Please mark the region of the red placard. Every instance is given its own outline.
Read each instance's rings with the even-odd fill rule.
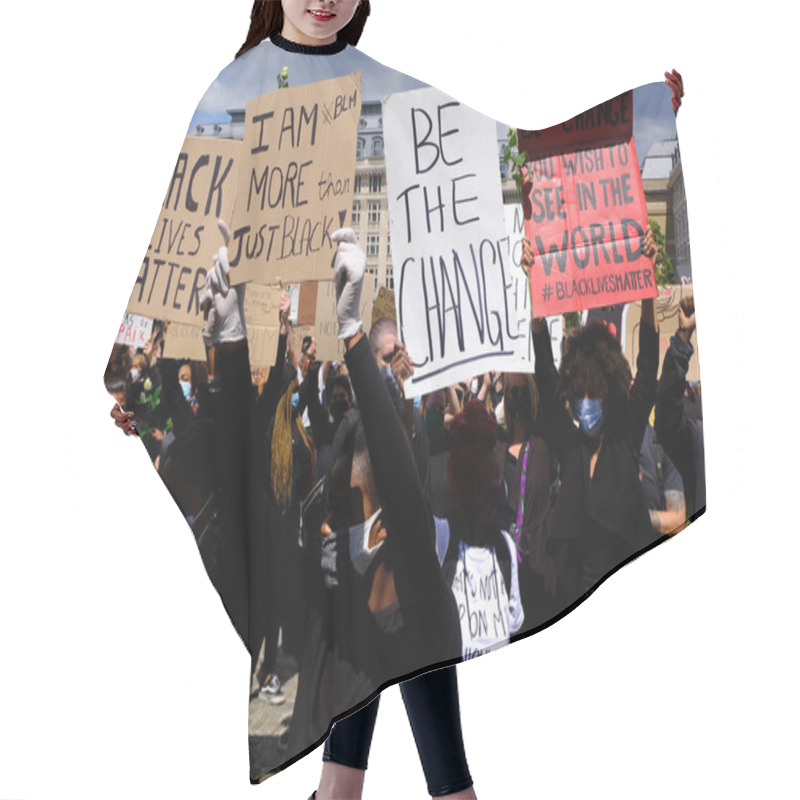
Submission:
[[[535,258],[530,281],[532,306],[536,316],[545,316],[628,302],[657,295],[653,264],[643,251],[647,212],[632,130],[633,96],[629,91],[566,122],[541,131],[518,131],[519,150],[528,153],[527,178],[523,195],[526,231]]]

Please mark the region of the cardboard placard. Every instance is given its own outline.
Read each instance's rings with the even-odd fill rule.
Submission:
[[[234,284],[253,280],[266,284],[282,281],[286,283],[329,279],[334,248],[330,234],[345,226],[352,210],[358,128],[361,108],[361,72],[349,75],[267,93],[247,103],[242,159],[235,205],[233,235],[229,250]]]
[[[318,293],[318,281],[306,282],[299,285],[298,304],[296,319],[297,326],[305,326],[314,325],[316,318],[316,312]]]
[[[238,161],[241,151],[241,142],[231,140],[202,137],[186,137],[175,167],[158,220],[126,310],[154,319],[166,320],[191,325],[202,325],[203,315],[200,309],[200,300],[204,291],[206,274],[223,242],[216,220],[221,218],[230,223],[233,212]]]
[[[523,198],[527,234],[535,257],[530,288],[535,315],[542,316],[616,304],[657,295],[653,264],[643,251],[647,211],[632,131],[633,95],[629,91],[569,121],[542,131],[518,131],[519,148],[528,154],[526,189]]]
[[[509,310],[505,294],[507,280],[509,241],[505,228],[495,122],[431,88],[393,94],[384,100],[383,111],[389,209],[399,332],[415,365],[415,375],[405,383],[409,394],[424,394],[490,369],[503,370],[514,354],[509,327]]]
[[[677,285],[659,286],[659,293],[655,301],[656,309],[656,317],[659,327],[660,348],[659,363],[659,373],[672,336],[678,331],[678,309],[681,297],[691,293],[691,287]],[[634,374],[636,369],[636,361],[639,351],[638,340],[641,321],[641,302],[628,304],[624,324],[625,335],[623,350]],[[691,381],[700,380],[698,334],[694,332],[691,343],[696,351],[690,360],[687,380]]]
[[[320,281],[317,285],[315,320],[313,325],[299,326],[294,331],[297,348],[305,335],[311,335],[317,340],[317,361],[342,361],[345,353],[344,342],[338,339],[338,323],[335,287],[333,281]],[[372,293],[365,288],[362,292],[360,302],[360,312],[365,331],[368,332],[369,322],[372,318]]]
[[[273,365],[277,349],[279,300],[283,288],[278,285],[267,286],[251,283],[246,285],[244,307],[251,366],[256,367],[269,366]],[[164,356],[171,358],[185,358],[205,361],[206,357],[205,347],[202,336],[203,326],[189,326],[171,322],[165,335]]]
[[[505,287],[508,306],[509,327],[514,336],[509,336],[514,349],[514,355],[504,369],[509,372],[535,372],[535,359],[531,326],[529,282],[526,274],[521,265],[522,255],[522,243],[525,233],[523,207],[519,204],[506,204],[504,208],[506,227],[509,238],[509,258],[511,266],[507,271],[507,282]],[[560,363],[561,343],[563,336],[563,319],[561,315],[553,315],[547,318],[556,366]]]
[[[153,320],[149,318],[134,314],[126,313],[123,318],[118,335],[115,341],[118,344],[122,344],[138,348],[143,348],[152,334],[153,330]]]
[[[380,319],[390,319],[396,322],[397,318],[395,299],[395,292],[385,287],[380,287],[377,297],[373,305],[371,323],[373,325]]]

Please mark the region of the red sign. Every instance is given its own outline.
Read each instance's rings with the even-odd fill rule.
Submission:
[[[527,178],[523,195],[526,232],[535,258],[530,283],[532,306],[537,317],[629,302],[658,294],[652,262],[643,252],[647,212],[632,130],[633,97],[630,91],[568,121],[542,131],[518,131],[520,151],[528,153]]]

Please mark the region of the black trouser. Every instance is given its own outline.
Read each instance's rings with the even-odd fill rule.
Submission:
[[[435,797],[461,791],[473,785],[466,759],[461,728],[456,668],[448,667],[423,674],[399,684],[430,794]],[[378,695],[370,704],[335,724],[324,746],[323,760],[366,771],[380,697]]]

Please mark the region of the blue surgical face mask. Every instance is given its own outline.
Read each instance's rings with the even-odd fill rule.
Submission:
[[[601,399],[585,398],[572,400],[571,405],[574,413],[578,420],[580,427],[584,434],[592,438],[596,438],[600,434],[603,425],[604,415]]]
[[[192,386],[191,381],[180,380],[179,383],[182,389],[185,398],[187,402],[191,402],[191,388]]]

